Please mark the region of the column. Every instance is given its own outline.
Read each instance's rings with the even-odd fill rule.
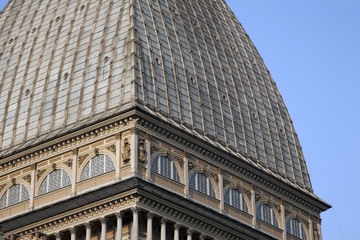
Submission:
[[[319,240],[322,240],[322,235],[321,224],[321,220],[319,217],[317,225],[318,228]]]
[[[89,240],[91,239],[91,223],[89,222],[85,223],[84,225],[86,229],[86,238],[84,239]]]
[[[166,240],[166,226],[167,220],[166,218],[162,218],[161,221],[161,240]]]
[[[146,136],[145,140],[146,150],[146,177],[147,179],[151,179],[151,145],[150,138],[147,133]]]
[[[184,169],[184,177],[185,193],[184,192],[186,198],[187,197],[189,196],[189,183],[188,168],[188,164],[189,164],[186,152],[185,151],[183,155]]]
[[[130,239],[137,240],[138,240],[139,232],[139,221],[138,214],[140,210],[139,208],[132,208],[131,211],[132,209],[133,217],[133,221],[132,238]]]
[[[116,180],[120,179],[120,171],[121,155],[121,134],[119,133],[115,135],[116,139],[116,143],[115,144],[116,148],[116,152],[115,167]]]
[[[77,170],[77,163],[78,153],[78,149],[74,149],[72,153],[73,153],[72,166],[72,176],[71,180],[72,186],[72,194],[76,194],[76,186]]]
[[[252,210],[253,220],[252,222],[253,228],[256,228],[256,193],[254,189],[254,185],[251,185],[251,200]]]
[[[106,240],[106,231],[107,233],[106,227],[107,229],[106,223],[106,219],[107,221],[106,217],[102,217],[101,219],[100,217],[101,227],[101,236],[100,240]]]
[[[138,171],[137,172],[138,166],[138,136],[135,130],[133,130],[133,132],[131,136],[131,145],[130,143],[131,151],[130,161],[131,163],[131,175],[134,176],[136,175]]]
[[[152,230],[152,226],[153,214],[149,212],[147,216],[147,240],[152,240],[152,234],[153,236]]]
[[[34,207],[34,203],[35,189],[36,172],[37,165],[36,164],[32,164],[31,167],[31,186],[29,200],[29,207],[32,208]]]
[[[174,240],[179,240],[179,232],[180,226],[177,222],[174,226]]]
[[[219,188],[220,204],[220,211],[223,212],[224,212],[224,194],[223,177],[222,171],[219,167],[218,175],[219,181],[218,185],[219,183]]]
[[[205,240],[206,238],[207,237],[203,234],[200,234],[200,240]]]
[[[308,220],[309,226],[309,233],[310,237],[309,235],[310,239],[308,240],[314,240],[313,224],[313,222],[311,218],[311,216],[309,216],[309,222]]]
[[[187,240],[192,240],[192,236],[193,230],[192,229],[188,229],[187,232]]]
[[[59,232],[57,233],[55,233],[55,239],[57,240],[61,240],[61,235],[63,235]]]
[[[76,240],[76,227],[72,227],[71,229],[70,227],[71,240]]]
[[[281,220],[282,224],[281,228],[283,231],[283,239],[285,240],[287,239],[286,224],[285,208],[283,201],[283,200],[280,201],[281,215]]]
[[[116,240],[122,240],[122,223],[123,213],[121,212],[119,212],[115,214],[117,219],[117,225],[116,236]]]

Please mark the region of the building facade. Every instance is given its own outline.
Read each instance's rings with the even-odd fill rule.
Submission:
[[[237,19],[223,0],[29,0],[11,0],[0,16],[0,143],[0,216],[2,227],[0,239],[101,239],[162,239],[188,240],[195,239],[256,239],[321,240],[321,213],[331,207],[314,194],[300,144],[289,114],[274,81],[255,47]]]

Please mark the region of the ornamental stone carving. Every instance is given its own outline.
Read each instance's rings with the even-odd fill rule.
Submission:
[[[89,155],[90,154],[85,154],[80,156],[79,155],[78,159],[79,167]]]
[[[114,153],[116,153],[116,146],[113,144],[105,148],[108,150]]]
[[[31,183],[31,175],[27,175],[22,178],[26,181],[26,182]]]
[[[128,164],[130,162],[131,154],[131,149],[129,140],[126,138],[124,141],[122,155],[122,157],[124,164]]]
[[[146,146],[145,139],[139,139],[139,159],[141,163],[144,163],[146,160]]]

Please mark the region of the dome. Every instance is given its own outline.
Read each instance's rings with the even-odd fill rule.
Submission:
[[[28,1],[12,0],[0,15],[0,130],[0,157],[6,157],[54,138],[101,121],[131,109],[137,108],[207,142],[215,147],[225,150],[264,171],[302,190],[313,192],[299,141],[289,114],[274,81],[257,50],[241,25],[224,0],[191,0],[181,1],[169,0],[157,1],[132,0],[126,1],[58,1],[40,0]]]

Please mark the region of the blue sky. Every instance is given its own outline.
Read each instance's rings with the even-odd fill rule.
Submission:
[[[260,53],[275,80],[288,108],[301,142],[315,193],[332,205],[334,208],[322,214],[323,222],[323,240],[359,239],[358,226],[360,211],[358,200],[360,196],[359,177],[360,162],[357,150],[360,146],[360,78],[360,0],[304,0],[300,1],[278,0],[226,0],[244,27]],[[8,0],[0,0],[0,11],[6,4]]]

